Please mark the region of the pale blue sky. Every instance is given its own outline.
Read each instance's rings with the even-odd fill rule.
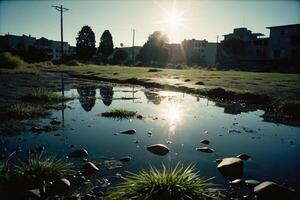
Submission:
[[[181,0],[177,0],[176,9],[176,13],[182,13],[181,17],[177,17],[178,24],[170,27],[171,20],[166,20],[168,13],[172,12],[174,1],[168,0],[111,0],[93,1],[89,0],[81,1],[77,0],[73,1],[69,0],[65,1],[0,1],[0,35],[8,33],[17,35],[24,34],[29,34],[38,38],[43,36],[55,40],[60,40],[60,15],[51,5],[62,5],[70,9],[64,15],[64,39],[74,46],[76,42],[75,37],[82,26],[87,25],[91,26],[96,36],[97,47],[99,44],[99,39],[105,29],[109,29],[112,34],[115,46],[119,46],[121,42],[126,46],[131,46],[132,42],[132,28],[136,29],[136,45],[142,45],[146,41],[149,34],[156,30],[159,30],[168,34],[170,42],[180,42],[184,39],[207,39],[208,41],[215,42],[218,35],[223,35],[233,31],[231,30],[236,27],[246,27],[255,32],[261,32],[268,35],[269,31],[265,27],[269,26],[300,23],[300,1],[252,1],[238,0],[219,1],[189,0],[185,1]]]

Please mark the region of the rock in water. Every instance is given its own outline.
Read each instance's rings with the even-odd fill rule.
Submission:
[[[249,155],[243,154],[241,154],[235,157],[239,158],[243,160],[247,160],[251,158]]]
[[[131,156],[125,156],[121,158],[120,157],[119,161],[124,162],[128,162],[132,160]]]
[[[201,140],[200,143],[205,144],[210,144],[209,140]]]
[[[65,178],[61,178],[63,179],[60,179],[54,182],[51,187],[50,190],[51,190],[51,194],[56,194],[64,192],[71,186],[71,183]]]
[[[201,148],[196,148],[196,151],[205,152],[206,153],[210,153],[214,152],[214,150],[208,147],[203,147]]]
[[[223,159],[219,165],[217,167],[218,169],[225,178],[231,180],[231,181],[237,179],[241,178],[243,174],[243,161],[239,158],[233,157],[229,157],[231,158],[223,158]]]
[[[84,157],[88,155],[88,154],[87,150],[83,149],[79,149],[77,150],[76,150],[68,154],[69,157]]]
[[[256,193],[257,200],[269,200],[273,199],[292,200],[296,200],[297,198],[297,196],[295,192],[290,190],[287,188],[281,186],[273,182],[265,181],[256,186],[254,189],[255,195]]]
[[[127,134],[131,135],[136,133],[136,130],[134,129],[130,129],[128,130],[127,130],[119,132],[121,134]]]
[[[162,144],[153,144],[155,145],[151,145],[147,147],[147,150],[157,155],[158,155],[162,156],[167,154],[170,151],[168,147]]]
[[[245,181],[241,179],[236,179],[232,181],[229,183],[236,187],[242,187],[246,185]]]
[[[253,188],[256,186],[260,184],[260,182],[256,180],[245,180],[246,185]]]
[[[216,159],[215,162],[219,164],[220,163],[221,163],[223,159]]]
[[[83,167],[81,171],[84,175],[85,174],[89,175],[93,174],[98,171],[99,171],[99,168],[95,166],[92,162],[87,162]]]

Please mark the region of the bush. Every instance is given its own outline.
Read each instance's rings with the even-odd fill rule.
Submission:
[[[0,68],[8,68],[12,69],[21,67],[25,65],[26,64],[20,57],[12,55],[10,52],[5,52],[0,54]]]
[[[136,174],[132,174],[128,176],[123,178],[124,182],[112,189],[107,196],[107,199],[114,200],[121,200],[125,199],[132,200],[163,200],[167,199],[178,200],[213,200],[220,199],[218,193],[219,190],[212,184],[206,180],[199,176],[192,166],[184,167],[177,164],[174,169],[166,168],[163,164],[163,170],[161,171],[151,166],[149,171],[141,171]]]

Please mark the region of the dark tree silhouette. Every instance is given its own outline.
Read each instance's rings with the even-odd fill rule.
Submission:
[[[114,92],[113,91],[113,87],[109,86],[102,86],[98,89],[100,89],[100,94],[102,98],[103,104],[107,106],[110,106],[113,100],[113,96]]]
[[[166,44],[168,40],[167,36],[163,34],[159,31],[155,31],[153,34],[149,35],[148,40],[143,46],[137,56],[137,59],[145,64],[163,65],[167,62],[168,58],[168,49],[166,48]]]
[[[92,86],[81,86],[77,88],[77,91],[79,95],[79,101],[83,109],[87,112],[91,111],[95,104],[96,98],[96,88]]]
[[[77,55],[80,59],[87,60],[91,58],[94,54],[96,49],[95,48],[95,35],[91,28],[90,27],[86,25],[87,26],[83,26],[81,30],[78,32],[78,36],[76,39],[76,51]]]
[[[107,58],[113,54],[113,42],[111,32],[110,34],[109,30],[105,30],[102,35],[100,39],[100,43],[98,51],[98,53],[100,53],[104,63],[107,63]]]
[[[113,55],[113,64],[121,64],[125,62],[127,60],[128,56],[128,52],[122,49],[118,49],[120,48],[116,49],[116,50]]]

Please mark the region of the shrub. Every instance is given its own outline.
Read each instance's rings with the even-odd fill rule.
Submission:
[[[26,64],[20,57],[12,55],[10,52],[5,52],[0,54],[0,68],[8,68],[12,69],[21,67],[25,65]]]
[[[107,195],[107,199],[114,200],[119,200],[123,199],[132,200],[165,200],[169,199],[176,200],[214,200],[219,199],[218,194],[218,189],[212,184],[208,181],[199,176],[197,172],[195,172],[194,167],[190,166],[184,168],[181,164],[181,167],[178,163],[174,169],[167,168],[163,165],[163,170],[161,171],[151,166],[149,171],[145,171],[143,170],[136,174],[132,174],[124,178],[123,176],[124,182],[120,184],[111,190]]]

